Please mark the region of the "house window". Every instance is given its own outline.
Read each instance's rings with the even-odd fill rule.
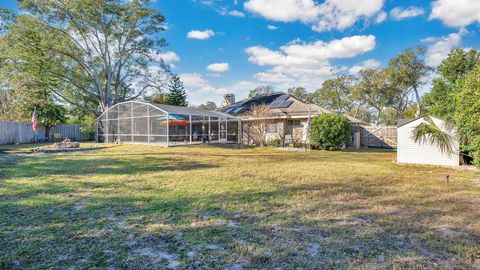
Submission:
[[[303,125],[302,125],[300,120],[288,120],[288,126],[294,128],[303,127]]]
[[[277,133],[277,124],[267,124],[267,125],[266,129],[267,133]]]

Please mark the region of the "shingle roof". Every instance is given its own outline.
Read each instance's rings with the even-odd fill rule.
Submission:
[[[282,92],[278,92],[270,94],[254,97],[247,99],[245,99],[241,101],[220,109],[223,112],[233,115],[240,115],[244,113],[250,109],[252,105],[260,105],[264,104],[269,105],[282,95],[289,95]]]
[[[220,109],[222,112],[240,117],[246,113],[250,109],[252,105],[260,105],[262,104],[269,105],[273,114],[278,114],[279,116],[286,117],[290,116],[293,117],[302,115],[307,117],[309,109],[314,116],[320,113],[334,113],[320,106],[313,104],[308,104],[292,95],[282,92],[276,92],[271,94],[254,97],[240,101],[229,106]],[[349,120],[350,122],[360,124],[369,124],[352,116],[345,115]],[[300,111],[298,106],[289,106],[293,104],[292,100],[296,100],[305,105]],[[276,104],[282,103],[287,106],[272,106],[272,104],[278,105]]]

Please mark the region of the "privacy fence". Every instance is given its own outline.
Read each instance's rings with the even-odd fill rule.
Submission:
[[[361,147],[372,148],[397,148],[397,126],[387,126],[383,127],[371,126],[358,126],[353,128],[355,132],[360,132],[360,139]]]
[[[0,122],[0,144],[30,143],[45,141],[44,134],[45,136],[45,127],[41,126],[38,126],[37,131],[33,132],[31,123],[17,122]],[[73,141],[83,141],[94,140],[95,135],[93,134],[82,132],[80,125],[61,125],[50,128],[49,133],[50,141],[55,140],[61,140],[65,138],[69,138]]]

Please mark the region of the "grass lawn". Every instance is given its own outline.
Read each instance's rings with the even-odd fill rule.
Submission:
[[[216,146],[173,147],[169,148],[141,145],[122,145],[102,150],[61,154],[21,155],[13,159],[3,159],[0,164],[0,269],[169,269],[266,269],[397,268],[480,269],[480,182],[476,173],[430,167],[402,166],[392,163],[395,154],[390,152],[283,152],[270,149],[239,149]],[[2,151],[8,153],[25,153],[27,146]],[[445,179],[446,174],[451,176],[448,184]]]

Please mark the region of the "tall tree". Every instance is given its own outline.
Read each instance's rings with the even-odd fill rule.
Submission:
[[[168,86],[169,91],[165,98],[166,104],[180,106],[187,106],[188,104],[187,99],[187,95],[183,84],[178,75],[175,75],[171,77],[170,82]]]
[[[288,94],[290,94],[301,100],[305,102],[307,100],[308,94],[308,93],[306,89],[302,87],[292,87],[288,89]]]
[[[364,101],[367,105],[375,110],[375,124],[379,126],[381,114],[384,109],[392,104],[395,97],[398,93],[397,89],[392,86],[392,82],[389,79],[388,71],[384,69],[380,70],[365,69],[359,72],[359,83],[355,86],[353,95],[355,99]]]
[[[429,73],[430,69],[425,63],[424,60],[425,49],[421,47],[413,49],[407,49],[400,54],[389,61],[388,71],[389,71],[395,86],[401,90],[400,99],[396,101],[400,103],[399,108],[406,108],[408,101],[408,97],[413,93],[417,106],[416,117],[419,117],[422,113],[422,103],[418,88],[424,83],[424,77]]]
[[[273,93],[273,87],[271,86],[259,86],[249,91],[249,92],[248,98],[250,98],[258,96],[267,95]]]
[[[151,95],[145,96],[144,98],[145,102],[152,103],[162,104],[166,104],[167,102],[167,93],[163,93],[164,92],[160,93],[155,93]]]
[[[435,79],[434,78],[432,90],[428,93],[424,95],[424,102],[430,114],[440,117],[448,121],[454,121],[454,115],[456,108],[455,98],[460,89],[458,82],[461,82],[467,74],[480,64],[480,52],[474,49],[467,50],[463,49],[455,49],[450,52],[447,58],[444,59],[437,69],[438,73],[441,76]]]
[[[91,111],[92,107],[85,104],[85,100],[94,100],[97,114],[118,102],[136,99],[152,89],[160,88],[165,69],[160,58],[160,48],[166,44],[159,34],[164,30],[164,17],[157,11],[149,6],[150,0],[117,1],[113,0],[84,0],[68,1],[46,0],[20,0],[19,4],[20,14],[6,27],[6,31],[2,38],[6,47],[6,53],[2,56],[18,66],[24,65],[30,61],[48,63],[40,77],[26,69],[21,71],[29,73],[30,84],[44,85],[52,83],[57,85],[50,90],[64,101]],[[156,63],[156,68],[148,68]],[[81,102],[75,99],[81,97]]]
[[[353,86],[353,77],[348,75],[340,75],[335,78],[327,80],[322,84],[322,88],[313,93],[313,103],[339,113],[344,113],[352,108],[352,102],[351,97]]]
[[[196,107],[199,109],[204,110],[208,110],[212,111],[216,109],[217,107],[217,106],[214,102],[210,101],[207,101],[207,102]]]

